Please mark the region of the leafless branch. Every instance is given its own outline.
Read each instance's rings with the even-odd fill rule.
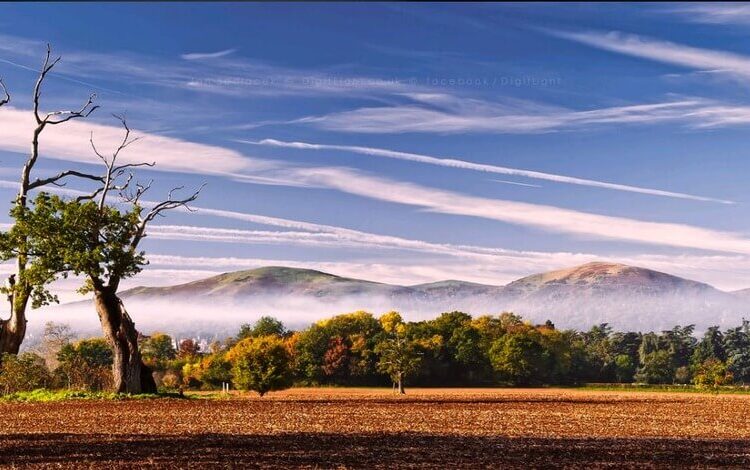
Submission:
[[[155,162],[151,163],[145,162],[116,165],[119,156],[122,151],[140,139],[140,137],[131,137],[131,131],[124,116],[113,114],[114,117],[119,120],[124,130],[124,134],[120,143],[115,149],[110,157],[107,157],[98,150],[94,142],[93,133],[90,139],[91,146],[94,152],[102,161],[106,168],[106,172],[102,179],[103,185],[96,194],[100,196],[99,203],[100,211],[105,207],[108,194],[113,190],[118,191],[122,195],[126,192],[134,177],[133,173],[129,172],[124,182],[118,184],[119,178],[125,174],[128,169],[145,166],[153,167]]]
[[[96,94],[91,94],[87,101],[79,110],[59,111],[50,112],[46,114],[43,120],[43,123],[51,125],[56,125],[64,123],[76,118],[87,117],[99,107],[98,105],[92,105],[96,97]],[[59,119],[51,119],[57,117]]]
[[[190,203],[196,200],[206,184],[204,183],[195,191],[190,195],[184,198],[175,198],[175,193],[183,189],[183,186],[177,187],[169,191],[167,199],[159,203],[155,204],[147,214],[143,216],[131,244],[131,249],[136,249],[141,240],[144,238],[147,225],[155,218],[162,215],[167,211],[182,208],[192,212],[194,209],[190,207]]]
[[[94,181],[104,182],[103,176],[94,175],[73,170],[66,170],[52,177],[41,179],[37,179],[29,184],[29,191],[49,184],[53,184],[59,186],[65,186],[58,181],[68,176],[73,176]]]
[[[124,201],[134,205],[139,205],[140,199],[151,187],[153,183],[153,180],[151,180],[146,184],[136,183],[136,187],[134,191],[120,190],[120,196]]]
[[[2,91],[2,98],[0,98],[0,107],[10,102],[11,97],[5,84],[2,79],[1,77],[0,80],[0,91]]]
[[[64,172],[51,178],[31,180],[31,173],[34,166],[39,157],[39,143],[40,137],[47,125],[55,125],[64,123],[73,119],[89,117],[88,116],[99,107],[93,104],[96,95],[92,94],[79,110],[50,112],[42,116],[40,112],[43,84],[50,73],[60,60],[60,57],[52,58],[52,47],[48,44],[44,61],[34,88],[32,100],[33,104],[33,112],[37,125],[33,132],[32,141],[32,150],[22,169],[20,190],[18,196],[18,203],[25,207],[28,191],[49,184],[61,185],[60,180],[67,176],[75,176],[97,181],[95,176],[73,171]]]

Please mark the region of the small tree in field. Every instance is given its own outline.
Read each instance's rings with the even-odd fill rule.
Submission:
[[[721,386],[731,384],[733,380],[732,374],[728,371],[725,363],[715,358],[710,358],[697,366],[694,374],[693,383],[700,388],[717,388]]]
[[[235,345],[227,354],[227,358],[232,365],[233,382],[236,388],[243,390],[251,390],[257,392],[262,398],[268,391],[282,390],[292,385],[291,355],[283,339],[273,336],[266,336],[258,338],[246,338]]]
[[[406,334],[406,326],[397,312],[390,312],[379,318],[385,332],[386,337],[375,346],[375,351],[380,357],[377,367],[380,372],[387,374],[396,385],[400,394],[405,394],[404,381],[406,377],[417,371],[421,363],[421,359],[414,342]]]

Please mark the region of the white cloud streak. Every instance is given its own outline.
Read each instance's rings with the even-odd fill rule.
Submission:
[[[388,133],[426,133],[441,134],[464,133],[531,134],[590,128],[597,126],[616,124],[638,125],[664,123],[682,123],[695,128],[718,127],[732,125],[750,124],[750,106],[723,103],[702,98],[688,98],[654,103],[599,108],[591,110],[576,110],[546,106],[528,102],[494,103],[477,100],[464,100],[458,105],[459,98],[436,94],[406,94],[417,102],[374,107],[368,107],[301,118],[288,123],[293,124],[309,125],[323,129],[341,132],[375,134]]]
[[[746,78],[750,76],[750,57],[730,52],[693,47],[645,37],[613,31],[609,32],[590,31],[578,32],[546,31],[554,36],[580,43],[591,47],[622,54],[694,69],[716,70],[739,75]]]
[[[562,183],[659,196],[700,201],[717,202],[725,204],[734,204],[731,201],[682,193],[600,181],[522,169],[512,168],[494,165],[476,163],[453,158],[436,157],[428,155],[368,147],[356,146],[320,144],[301,142],[288,142],[271,139],[266,139],[259,141],[239,140],[245,143],[259,145],[307,150],[328,150],[341,151],[373,156],[410,161],[439,166],[475,171],[516,176]],[[524,184],[505,181],[500,180],[500,182],[512,184]]]
[[[141,133],[141,140],[120,155],[121,163],[156,162],[158,170],[208,174],[223,174],[268,169],[276,166],[271,162],[253,159],[229,149],[151,134]],[[63,126],[50,126],[46,129],[41,142],[41,148],[44,155],[52,158],[83,163],[100,165],[101,161],[93,153],[89,141],[92,134],[98,148],[103,152],[115,149],[123,138],[123,129],[119,126],[104,125],[90,121],[69,121]],[[29,152],[29,142],[35,126],[32,110],[3,107],[0,111],[0,150],[24,154]]]
[[[722,25],[726,24],[745,25],[750,25],[750,5],[743,3],[727,3],[713,2],[709,4],[683,4],[673,8],[669,8],[663,11],[673,14],[678,14],[686,20],[693,23]]]
[[[193,53],[185,53],[180,56],[182,59],[191,61],[196,60],[216,59],[228,56],[237,51],[233,48],[215,52],[203,53],[199,53],[195,52]]]
[[[601,215],[550,206],[479,197],[366,175],[345,168],[312,168],[299,172],[298,177],[304,181],[356,195],[373,199],[418,207],[439,213],[476,217],[539,229],[555,233],[564,233],[591,239],[616,240],[638,243],[737,253],[750,254],[750,240],[738,234],[681,224],[643,221],[634,219]]]

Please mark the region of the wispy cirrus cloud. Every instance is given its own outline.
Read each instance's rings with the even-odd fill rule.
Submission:
[[[307,168],[296,176],[303,181],[351,194],[378,200],[422,208],[432,212],[482,218],[533,228],[555,233],[563,233],[588,239],[617,240],[650,245],[657,245],[736,253],[750,254],[750,240],[736,233],[726,232],[683,224],[646,221],[621,217],[608,216],[551,206],[480,197],[367,175],[345,168]]]
[[[308,150],[329,150],[349,152],[366,155],[410,161],[439,166],[490,173],[517,176],[560,183],[577,185],[666,197],[733,204],[731,201],[676,192],[600,181],[535,171],[472,162],[453,158],[437,157],[428,155],[377,148],[358,146],[322,144],[303,142],[289,142],[272,139],[265,139],[258,141],[238,140],[240,142],[257,145]],[[524,184],[515,182],[499,181],[504,183],[515,184]]]
[[[721,24],[750,25],[750,5],[743,3],[732,3],[713,2],[709,3],[680,4],[667,8],[661,10],[667,13],[676,14],[685,20],[692,23],[711,24]]]
[[[215,59],[225,57],[230,55],[236,52],[236,49],[232,48],[214,52],[201,52],[183,53],[180,57],[185,60],[198,60]]]
[[[274,182],[273,178],[260,176],[263,171],[280,168],[281,163],[246,156],[232,149],[170,137],[142,132],[135,129],[133,134],[142,138],[119,156],[121,163],[157,162],[156,170],[232,177],[240,173],[246,174],[246,179],[264,184]],[[100,124],[89,120],[73,120],[62,126],[49,126],[45,131],[43,142],[44,155],[50,158],[86,164],[102,164],[92,150],[89,140],[92,136],[99,150],[105,153],[115,149],[122,141],[123,131],[121,126]],[[4,107],[0,111],[0,150],[24,154],[28,152],[30,139],[35,125],[32,110]],[[290,181],[282,181],[286,185],[292,185]]]
[[[616,124],[640,125],[662,123],[682,123],[695,128],[717,127],[750,123],[750,106],[724,103],[703,98],[688,97],[653,103],[599,108],[590,110],[575,110],[516,100],[500,103],[477,100],[462,100],[455,96],[427,94],[405,94],[413,101],[386,106],[366,107],[297,119],[288,123],[307,125],[340,132],[377,134],[392,133],[436,133],[440,134],[469,133],[525,134],[546,133]]]
[[[718,50],[694,47],[667,41],[614,31],[607,32],[593,31],[573,32],[544,30],[554,36],[583,44],[595,48],[663,63],[694,69],[709,70],[738,75],[746,78],[750,77],[750,57],[736,53]]]
[[[250,58],[237,56],[235,49],[204,53],[194,52],[183,54],[181,60],[129,52],[97,52],[88,50],[72,49],[63,46],[55,49],[64,59],[56,68],[56,73],[61,74],[61,78],[83,84],[119,82],[127,84],[129,89],[134,85],[142,85],[219,95],[240,97],[329,96],[380,96],[384,94],[409,92],[419,90],[409,80],[393,76],[386,77],[368,76],[340,69],[311,69],[288,67]],[[0,34],[0,50],[5,56],[0,58],[17,67],[36,71],[46,49],[46,42],[4,34]]]

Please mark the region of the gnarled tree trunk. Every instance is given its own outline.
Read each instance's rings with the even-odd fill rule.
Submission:
[[[29,296],[24,293],[17,293],[14,298],[9,299],[11,308],[11,315],[9,319],[5,320],[0,320],[0,357],[4,354],[18,354],[21,345],[25,337],[27,320],[25,314]]]
[[[157,393],[156,385],[150,370],[142,361],[138,346],[138,333],[122,302],[113,289],[109,288],[95,290],[94,302],[105,336],[113,349],[113,368],[114,390],[119,393],[137,394],[142,393]]]

